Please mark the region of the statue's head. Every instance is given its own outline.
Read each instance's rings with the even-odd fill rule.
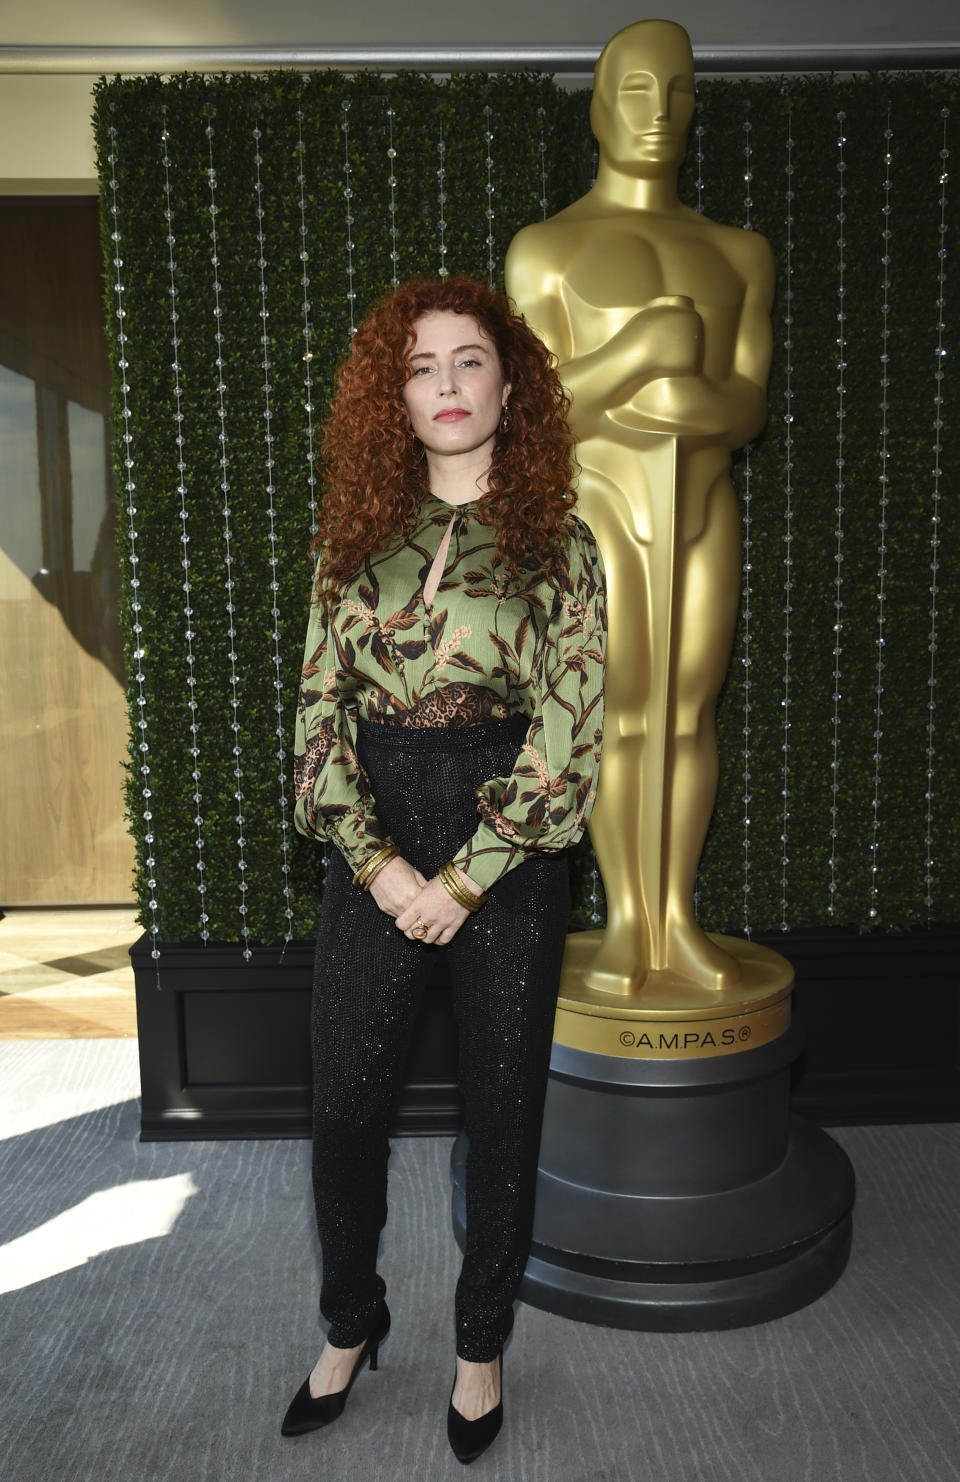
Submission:
[[[605,47],[596,65],[590,119],[603,158],[617,169],[640,176],[675,171],[682,160],[694,106],[694,70],[690,37],[680,25],[664,20],[649,20],[633,23],[616,34]]]

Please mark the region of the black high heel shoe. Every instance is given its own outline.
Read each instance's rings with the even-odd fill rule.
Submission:
[[[450,1446],[458,1461],[468,1464],[479,1457],[491,1444],[501,1429],[503,1421],[502,1382],[502,1370],[503,1356],[501,1351],[499,1357],[501,1389],[501,1399],[493,1409],[477,1419],[471,1421],[462,1416],[453,1405],[453,1392],[456,1382],[455,1378],[448,1409],[447,1420],[447,1433]]]
[[[477,1459],[491,1444],[501,1429],[503,1420],[503,1345],[497,1358],[499,1362],[501,1398],[492,1410],[475,1420],[467,1420],[453,1406],[453,1394],[456,1384],[456,1374],[451,1392],[447,1418],[447,1433],[450,1446],[456,1457],[461,1463],[468,1464]],[[509,1327],[504,1339],[504,1345],[513,1325],[513,1314],[511,1310]]]
[[[347,1384],[341,1391],[315,1398],[309,1392],[309,1375],[291,1401],[281,1426],[283,1436],[297,1436],[330,1424],[342,1414],[351,1388],[364,1364],[368,1359],[371,1372],[377,1370],[379,1346],[390,1330],[390,1315],[386,1304],[381,1302],[373,1330],[365,1341],[357,1358]]]

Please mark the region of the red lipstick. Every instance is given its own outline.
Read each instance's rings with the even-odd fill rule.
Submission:
[[[457,421],[470,415],[470,413],[464,409],[460,408],[446,408],[434,415],[433,421]]]

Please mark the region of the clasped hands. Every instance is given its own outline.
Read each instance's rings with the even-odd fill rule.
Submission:
[[[400,856],[395,856],[379,872],[368,889],[379,909],[395,919],[395,924],[409,939],[428,944],[445,945],[451,940],[470,913],[455,901],[437,876],[428,881],[414,866]],[[481,888],[458,868],[459,879],[475,894],[481,894]],[[428,930],[413,931],[421,922]]]

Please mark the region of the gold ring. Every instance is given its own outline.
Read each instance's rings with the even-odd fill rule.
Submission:
[[[420,940],[426,936],[429,929],[419,918],[412,929],[412,934]]]

